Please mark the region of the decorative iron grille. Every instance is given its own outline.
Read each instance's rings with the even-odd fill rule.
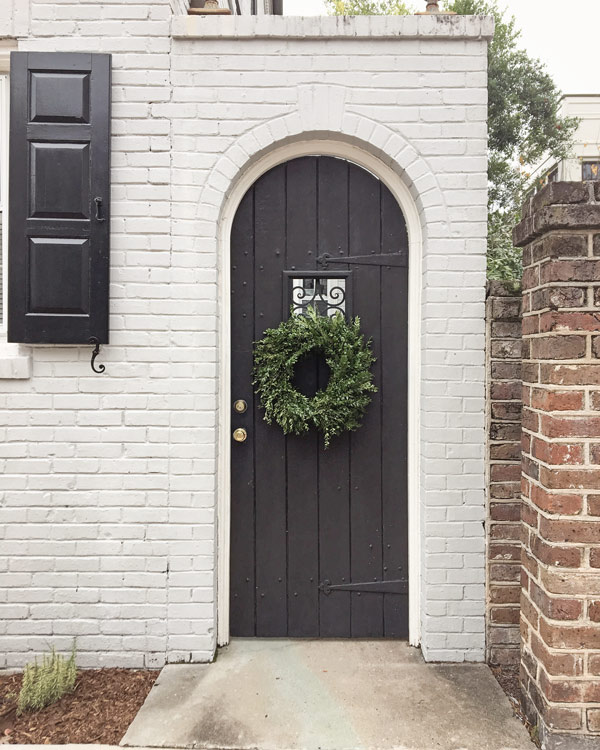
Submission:
[[[323,273],[290,271],[285,273],[288,285],[288,314],[291,308],[293,315],[303,315],[308,307],[314,307],[319,314],[331,317],[339,311],[344,315],[349,314],[348,288],[347,284],[349,273]]]

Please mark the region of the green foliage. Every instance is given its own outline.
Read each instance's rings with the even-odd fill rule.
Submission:
[[[513,247],[512,230],[521,217],[520,213],[525,194],[530,186],[530,173],[533,166],[545,153],[558,161],[568,155],[577,123],[577,119],[561,117],[559,113],[560,92],[543,64],[519,47],[521,32],[517,29],[515,18],[506,14],[497,0],[446,0],[444,9],[465,15],[485,14],[493,16],[495,21],[495,33],[488,49],[488,182],[489,188],[488,211],[488,276],[493,279],[508,280],[520,279],[522,272],[521,251]]]
[[[254,384],[265,412],[265,421],[270,424],[276,422],[286,434],[303,434],[313,427],[323,433],[326,449],[333,437],[343,432],[358,429],[375,388],[370,368],[374,360],[370,346],[361,333],[359,317],[348,323],[339,311],[332,317],[323,316],[310,306],[305,315],[292,315],[276,328],[266,330],[263,338],[254,347]],[[291,385],[295,367],[303,357],[315,350],[323,353],[331,372],[327,386],[310,399]]]
[[[409,15],[414,11],[402,0],[325,0],[328,10],[331,15],[344,15],[348,16],[361,15]]]
[[[512,230],[519,220],[519,214],[515,211],[488,210],[488,252],[487,256],[488,278],[497,280],[510,281],[517,281],[521,279],[522,273],[522,252],[519,248],[515,248],[512,241]]]
[[[498,0],[446,0],[445,9],[464,15],[492,15],[495,21],[495,33],[488,49],[488,89],[490,172],[490,203],[496,207],[509,207],[522,198],[528,169],[546,153],[559,160],[568,154],[577,120],[559,115],[560,92],[542,62],[530,57],[519,45],[521,33],[516,26],[516,20],[501,9]]]
[[[74,644],[70,657],[66,659],[56,652],[53,646],[51,653],[43,656],[41,665],[36,662],[27,664],[24,671],[22,685],[18,698],[18,713],[38,710],[55,702],[68,692],[72,691],[76,682],[77,671],[75,660],[75,646]]]
[[[512,227],[520,220],[520,209],[530,182],[531,167],[545,154],[558,161],[568,154],[577,123],[577,119],[561,117],[559,113],[560,93],[543,64],[519,47],[521,35],[514,17],[508,16],[498,0],[445,0],[443,8],[461,15],[492,15],[495,20],[495,35],[488,48],[488,104],[489,150],[488,171],[489,198],[488,215],[488,274],[491,278],[510,279],[519,278],[521,273],[520,252],[512,246]],[[330,11],[336,14],[405,14],[406,5],[393,0],[378,0],[372,3],[367,0],[327,0]],[[404,10],[397,11],[399,4]]]

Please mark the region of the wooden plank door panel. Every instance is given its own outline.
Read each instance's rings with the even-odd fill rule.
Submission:
[[[312,636],[318,631],[318,575],[318,500],[319,436],[312,432],[304,436],[288,436],[287,441],[287,467],[288,615],[288,635],[292,637]],[[308,259],[317,252],[317,194],[315,190],[306,190],[307,185],[316,185],[317,173],[317,161],[309,156],[289,162],[286,172],[286,267],[291,270],[304,269]],[[302,386],[307,394],[316,392],[318,379],[318,359],[310,355],[302,367]],[[283,315],[287,316],[287,310],[282,310]]]
[[[319,544],[320,580],[342,583],[351,581],[350,560],[350,434],[344,434],[335,439],[319,464]],[[318,189],[318,247],[319,255],[326,253],[335,257],[348,257],[348,210],[349,163],[339,159],[326,159],[319,162]],[[347,637],[351,628],[351,592],[339,591],[334,595],[320,594],[320,623],[319,634],[323,637]]]
[[[382,570],[381,488],[381,371],[380,290],[379,279],[381,271],[380,266],[357,265],[353,271],[353,296],[354,312],[360,317],[362,329],[371,340],[377,359],[371,368],[378,391],[374,394],[360,429],[351,435],[350,456],[351,556],[351,581],[362,582],[381,580]],[[351,170],[349,186],[349,257],[379,254],[381,245],[381,183],[365,170]],[[352,593],[352,622],[351,635],[355,637],[376,637],[382,635],[383,621],[383,594],[368,594],[358,591]]]
[[[232,231],[231,245],[236,248],[235,259],[231,266],[231,295],[232,301],[231,334],[232,340],[231,417],[234,428],[241,427],[252,433],[255,415],[255,401],[251,380],[247,377],[252,370],[252,350],[254,310],[254,190],[245,195],[238,209]],[[231,592],[230,620],[236,624],[237,634],[243,636],[255,636],[256,617],[255,598],[255,551],[254,460],[253,450],[236,450],[237,446],[234,442],[232,448],[231,496],[235,499],[235,512],[231,514],[230,543],[232,549],[230,578],[235,584]],[[234,411],[233,404],[234,400],[244,400],[247,405],[247,411],[240,414]]]
[[[241,451],[255,449],[255,498],[256,552],[255,562],[256,578],[256,636],[269,636],[278,632],[287,633],[287,575],[286,439],[282,432],[264,423],[255,397],[254,429],[246,443],[233,447]],[[283,164],[268,172],[255,186],[254,232],[255,236],[254,294],[255,298],[252,341],[259,340],[266,328],[277,326],[281,320],[283,291],[280,279],[285,266],[286,212],[285,189],[286,169]],[[247,373],[250,383],[253,375]]]
[[[380,357],[381,373],[380,395],[383,405],[381,430],[382,446],[396,446],[395,450],[382,449],[382,524],[383,580],[407,579],[408,575],[407,564],[408,536],[407,457],[407,439],[408,429],[406,404],[408,381],[408,374],[406,354],[408,350],[408,267],[382,268],[381,287],[381,317],[384,334],[381,341]],[[396,252],[399,244],[401,250],[408,254],[408,240],[404,218],[398,210],[397,203],[389,191],[382,190],[381,218],[382,234],[382,253]],[[384,636],[389,637],[403,637],[408,620],[408,595],[390,596],[384,597]],[[399,304],[398,291],[406,296]]]

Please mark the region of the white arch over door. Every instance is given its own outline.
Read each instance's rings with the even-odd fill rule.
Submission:
[[[343,158],[368,170],[385,184],[397,201],[405,217],[409,246],[408,352],[408,434],[409,612],[409,643],[416,647],[420,642],[421,564],[422,532],[420,476],[421,285],[423,249],[423,229],[418,209],[408,187],[398,173],[367,150],[346,142],[334,140],[305,139],[277,147],[246,168],[232,186],[222,208],[218,226],[219,322],[219,400],[217,520],[217,646],[229,643],[230,533],[231,407],[230,374],[231,331],[230,316],[230,245],[232,224],[239,205],[245,194],[262,175],[279,164],[302,156],[317,155]]]

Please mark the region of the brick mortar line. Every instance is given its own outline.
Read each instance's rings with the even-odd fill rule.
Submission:
[[[593,543],[589,542],[557,541],[548,540],[541,533],[538,526],[534,527],[529,525],[527,521],[522,520],[523,523],[541,539],[547,544],[551,546],[569,547],[582,549],[589,549]],[[547,516],[547,512],[537,506],[527,498],[523,496],[522,501],[544,518],[549,521],[562,520]],[[596,516],[591,516],[584,515],[571,518],[574,523],[580,521],[600,524],[600,518]],[[549,566],[563,570],[575,571],[579,569],[565,566]],[[585,570],[597,571],[600,576],[600,569],[589,565]]]
[[[578,601],[585,602],[589,601],[589,595],[578,594],[557,594],[548,592],[544,592],[545,596],[553,600],[575,599]],[[531,602],[531,603],[546,620],[551,620],[552,623],[556,622],[563,623],[576,623],[581,622],[581,619],[573,620],[554,620],[545,616],[539,608],[531,598],[531,597],[526,591],[525,594]],[[531,579],[538,585],[540,585],[538,579]],[[551,647],[561,651],[562,647]],[[543,565],[543,563],[535,558],[538,562],[538,564]],[[596,649],[599,653],[600,653],[600,649]]]
[[[523,592],[531,606],[542,620],[550,627],[558,627],[573,630],[579,627],[594,627],[598,624],[586,618],[582,617],[575,620],[557,620],[547,617],[539,608],[530,596],[528,592]],[[572,653],[572,648],[566,647],[562,648],[554,647],[560,652]],[[547,648],[551,648],[538,631],[536,634],[544,643]],[[567,676],[569,680],[586,677],[584,675]],[[570,594],[558,598],[567,599],[575,598]],[[548,592],[543,591],[545,595],[551,598]],[[591,651],[595,651],[595,649],[586,649],[586,652]],[[564,675],[560,679],[565,680]],[[535,579],[531,579],[536,583]]]
[[[598,437],[591,438],[587,437],[583,438],[576,437],[568,438],[547,438],[541,433],[537,432],[533,432],[524,426],[523,432],[537,439],[550,445],[562,446],[577,445],[589,446],[591,444],[597,444]],[[592,465],[590,463],[580,464],[581,463],[569,464],[548,464],[541,458],[534,456],[532,453],[523,451],[523,455],[527,455],[534,461],[538,463],[543,464],[549,468],[555,468],[564,467],[568,469],[572,467]]]

